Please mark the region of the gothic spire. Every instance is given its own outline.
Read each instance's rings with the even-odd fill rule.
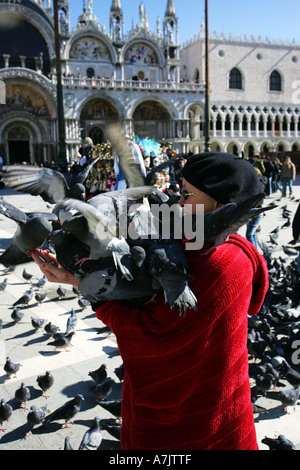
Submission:
[[[174,5],[173,0],[168,0],[165,15],[165,17],[176,17],[176,14]]]
[[[119,0],[112,0],[111,13],[122,13],[121,1]]]

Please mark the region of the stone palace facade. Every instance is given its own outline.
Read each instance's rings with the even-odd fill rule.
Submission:
[[[59,0],[60,43],[64,100],[67,158],[70,163],[76,156],[83,138],[90,136],[95,144],[107,141],[106,127],[108,122],[119,120],[127,134],[171,142],[177,152],[198,152],[204,150],[205,64],[205,35],[203,26],[193,39],[184,44],[178,44],[179,20],[176,15],[176,0],[166,0],[163,15],[157,19],[155,32],[150,29],[144,5],[140,3],[138,24],[128,32],[123,31],[126,0],[112,0],[108,19],[94,17],[92,0],[84,2],[83,13],[79,16],[76,27],[71,30],[70,23],[71,1]],[[210,139],[211,149],[249,155],[265,151],[300,152],[300,46],[294,43],[279,43],[267,38],[224,37],[213,33],[210,37],[210,89],[211,122]],[[56,159],[58,138],[54,26],[52,0],[0,0],[0,78],[6,86],[6,102],[0,106],[0,152],[7,163],[26,161],[38,164]]]

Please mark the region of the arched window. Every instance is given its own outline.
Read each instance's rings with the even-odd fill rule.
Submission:
[[[94,69],[90,67],[90,69],[89,67],[86,71],[86,74],[88,78],[94,78],[95,74]]]
[[[230,72],[229,77],[229,88],[232,89],[242,89],[242,77],[241,73],[237,68],[233,68]]]
[[[230,131],[231,127],[231,122],[230,117],[227,113],[225,121],[225,130],[226,130]]]
[[[269,85],[270,91],[282,91],[282,83],[281,76],[278,71],[274,70],[271,74],[270,77],[270,81]]]

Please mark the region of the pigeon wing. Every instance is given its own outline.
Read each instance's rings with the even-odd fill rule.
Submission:
[[[107,214],[84,202],[73,199],[66,199],[56,205],[55,210],[60,210],[69,207],[78,211],[86,219],[88,226],[88,233],[86,239],[86,244],[91,248],[90,257],[92,259],[98,259],[101,255],[105,255],[106,247],[107,243],[116,236],[116,217],[112,214]],[[105,243],[104,247],[104,251],[101,242]]]
[[[122,131],[119,124],[112,124],[107,126],[107,130],[109,139],[119,158],[119,163],[120,169],[125,178],[128,187],[133,187],[145,185],[145,181],[139,165],[135,160],[129,147],[128,148],[127,140],[122,133]]]
[[[66,197],[68,189],[67,183],[63,175],[58,171],[47,168],[42,168],[23,165],[19,165],[15,166],[7,166],[3,172],[3,181],[9,186],[21,192],[28,193],[32,195],[40,195],[43,199],[45,201],[53,204]]]
[[[26,214],[22,211],[14,206],[3,200],[1,200],[0,203],[0,213],[3,215],[19,224],[23,224],[27,222],[28,218]]]

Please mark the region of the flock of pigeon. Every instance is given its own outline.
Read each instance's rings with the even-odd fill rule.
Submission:
[[[1,395],[1,383],[0,387],[0,431],[5,433],[7,422],[14,420],[14,412],[21,408],[25,411],[24,418],[24,425],[19,429],[19,439],[26,439],[38,429],[38,433],[46,433],[50,423],[57,422],[68,428],[80,411],[85,398],[82,393],[78,393],[72,398],[53,410],[48,411],[48,404],[37,404],[36,398],[41,396],[47,399],[56,380],[55,371],[48,371],[37,376],[35,380],[37,389],[41,390],[41,394],[32,386],[22,380],[11,394],[11,400],[5,400]],[[55,348],[54,351],[67,350],[72,346],[71,341],[78,324],[78,312],[85,310],[90,304],[81,297],[74,287],[72,291],[76,295],[69,298],[72,303],[74,298],[76,303],[71,309],[65,324],[65,331],[61,331],[60,327],[42,317],[42,310],[39,306],[47,299],[47,281],[44,275],[36,281],[36,276],[30,273],[27,266],[21,271],[24,284],[27,288],[23,295],[12,304],[11,322],[6,324],[1,320],[1,328],[6,327],[7,331],[11,328],[21,325],[23,320],[32,327],[31,335],[44,334],[48,339],[47,345]],[[90,427],[83,435],[78,450],[97,450],[101,446],[104,430],[116,440],[120,440],[121,418],[121,398],[110,399],[115,380],[109,377],[106,364],[102,363],[98,368],[87,373],[87,378],[93,380],[92,385],[88,382],[88,389],[90,393],[88,399],[92,396],[92,403],[100,405],[111,418],[105,419],[100,419],[101,411],[93,419]],[[2,370],[5,375],[3,384],[9,384],[11,378],[17,378],[23,362],[14,362],[7,356]],[[3,280],[0,284],[0,295],[4,295],[10,282],[10,275],[15,272],[16,265],[2,270]],[[67,299],[69,291],[62,286],[55,286],[57,296],[50,300],[57,302]],[[121,385],[125,372],[123,362],[113,370]],[[70,435],[65,435],[65,442],[61,444],[61,448],[67,450],[73,450]],[[34,304],[39,311],[37,315],[32,314]],[[102,330],[95,329],[95,334],[102,334]],[[103,328],[104,332],[110,332],[109,328]],[[10,339],[8,334],[5,339]],[[34,404],[30,405],[31,399]],[[30,282],[31,287],[27,289]]]
[[[5,292],[9,277],[15,266],[29,262],[28,252],[45,245],[55,253],[60,264],[66,269],[82,279],[80,293],[74,289],[79,307],[84,310],[90,302],[119,298],[132,299],[154,294],[163,289],[167,303],[181,314],[191,307],[197,309],[196,300],[187,283],[190,279],[180,243],[176,240],[166,241],[159,238],[155,243],[144,237],[142,243],[130,243],[121,237],[116,236],[118,229],[115,216],[118,201],[117,212],[126,207],[126,216],[138,234],[144,233],[145,220],[149,221],[149,208],[152,202],[171,204],[161,193],[146,185],[130,155],[126,154],[120,156],[120,166],[129,186],[127,190],[98,195],[86,202],[83,182],[87,175],[87,171],[75,181],[67,183],[63,176],[49,169],[9,167],[5,170],[3,178],[7,185],[19,191],[42,197],[48,204],[56,204],[51,212],[25,213],[2,199],[0,203],[0,213],[17,223],[17,229],[8,247],[0,256],[0,263],[4,266],[0,292]],[[249,372],[252,384],[254,415],[261,416],[270,412],[257,404],[259,397],[278,390],[276,397],[284,408],[297,406],[300,390],[300,370],[295,364],[300,357],[300,345],[295,351],[294,346],[300,343],[299,281],[295,274],[299,245],[283,245],[284,256],[274,256],[274,252],[278,247],[278,234],[291,224],[292,214],[287,205],[282,208],[283,225],[272,232],[269,240],[260,240],[260,248],[268,262],[270,277],[270,289],[260,313],[255,317],[249,317],[248,349],[249,353]],[[113,416],[113,420],[103,420],[97,415],[80,443],[79,450],[95,450],[101,448],[103,428],[119,441],[121,425],[121,399],[115,400],[109,399],[115,381],[107,375],[106,365],[102,363],[99,368],[88,373],[94,383],[91,388],[96,402]],[[260,211],[266,212],[276,207],[273,203],[256,210],[260,197],[241,205],[229,204],[204,220],[205,239],[218,245],[233,229],[237,230]],[[37,428],[47,429],[50,422],[63,421],[66,427],[79,413],[85,398],[79,393],[50,413],[45,405],[38,408],[33,404],[27,412],[28,436]],[[60,331],[56,325],[39,317],[31,316],[31,324],[35,333],[42,331],[49,336],[49,345],[58,350],[68,350],[76,333],[77,316],[74,306],[71,310],[64,333]],[[13,303],[11,318],[14,326],[22,322],[25,309],[34,298],[39,305],[47,298],[44,289],[46,281],[44,276],[33,283],[32,275],[24,269],[22,274],[24,282],[33,284]],[[294,449],[295,445],[282,435],[275,438],[265,437],[264,442],[271,449]],[[44,375],[37,376],[36,381],[45,396],[55,382],[55,374],[47,370]],[[13,405],[0,396],[0,422],[3,432],[5,423],[13,416]],[[23,381],[15,393],[14,400],[25,409],[31,398],[28,386]],[[3,369],[8,378],[17,374],[22,362],[14,364],[8,356]],[[141,274],[149,276],[149,289],[139,288],[137,280]],[[57,302],[66,296],[66,288],[57,286]],[[113,371],[122,383],[124,374],[124,366]],[[72,450],[71,437],[66,435],[64,450]],[[130,212],[131,204],[135,204],[134,212]],[[146,259],[147,269],[142,270]]]
[[[257,421],[262,420],[268,420],[268,415],[279,417],[289,413],[295,413],[300,394],[300,278],[296,268],[299,251],[299,245],[292,235],[292,222],[298,200],[277,207],[278,225],[271,230],[266,240],[258,233],[259,248],[267,261],[269,274],[269,290],[259,314],[248,319],[248,336],[249,370],[254,415]],[[293,443],[284,434],[274,437],[265,437],[260,441],[271,450],[294,450],[300,439]],[[261,397],[265,398],[262,403],[268,403],[268,398],[272,404],[265,408],[259,405]]]

